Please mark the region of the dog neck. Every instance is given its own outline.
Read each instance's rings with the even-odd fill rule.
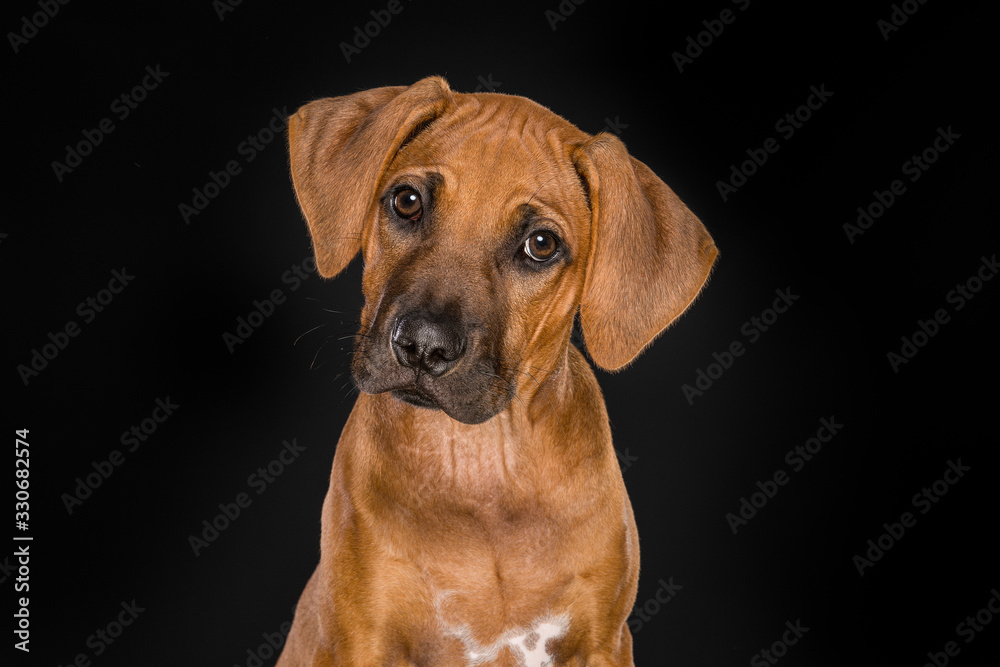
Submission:
[[[350,449],[342,454],[352,459],[365,457],[362,468],[372,471],[371,487],[405,505],[422,505],[438,501],[479,508],[499,499],[537,498],[540,489],[551,488],[554,480],[568,480],[585,467],[589,472],[612,451],[603,445],[610,440],[603,400],[595,378],[581,352],[569,345],[563,360],[548,376],[527,382],[531,394],[513,399],[502,411],[484,423],[471,425],[458,422],[441,411],[415,407],[401,402],[389,394],[361,395],[345,434],[356,428],[366,429],[368,437],[349,437]],[[580,401],[588,405],[588,409],[579,409]],[[566,400],[570,394],[577,400]]]

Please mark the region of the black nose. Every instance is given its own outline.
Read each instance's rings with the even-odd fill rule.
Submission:
[[[391,345],[398,362],[403,366],[421,371],[435,377],[442,375],[456,364],[465,351],[466,341],[465,335],[452,319],[436,319],[423,314],[411,314],[398,319],[391,333]]]

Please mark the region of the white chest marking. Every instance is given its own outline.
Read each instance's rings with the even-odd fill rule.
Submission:
[[[546,647],[548,640],[560,637],[565,633],[568,625],[565,621],[556,622],[544,621],[537,625],[532,632],[508,639],[507,643],[514,649],[520,652],[521,664],[525,667],[550,667],[553,663],[552,657],[548,653]]]
[[[536,620],[527,628],[521,627],[506,631],[495,641],[487,645],[481,644],[475,640],[468,625],[446,625],[445,630],[447,634],[460,640],[464,646],[470,667],[495,660],[502,648],[510,648],[522,667],[551,667],[555,658],[548,653],[547,644],[549,640],[559,638],[565,634],[569,626],[569,618],[565,614],[561,616],[547,616]]]

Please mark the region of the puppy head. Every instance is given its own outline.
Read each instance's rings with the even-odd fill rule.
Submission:
[[[691,303],[705,281],[717,254],[705,227],[645,165],[629,157],[620,141],[609,135],[590,136],[528,99],[506,95],[453,93],[442,78],[430,77],[408,87],[381,88],[309,103],[289,120],[289,137],[293,183],[311,232],[320,273],[329,278],[342,271],[360,249],[364,257],[362,330],[354,351],[352,369],[358,388],[369,393],[392,392],[398,399],[423,407],[441,409],[458,421],[479,424],[503,410],[515,395],[528,400],[561,363],[578,306],[589,352],[597,365],[612,370],[625,366]]]

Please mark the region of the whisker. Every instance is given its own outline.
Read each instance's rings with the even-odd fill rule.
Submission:
[[[323,327],[328,326],[327,324],[321,324],[312,328],[301,334],[297,337],[293,343],[293,346],[296,345],[301,338],[314,331]]]
[[[371,338],[371,336],[367,334],[357,333],[352,333],[354,334],[349,334],[337,337],[336,340],[340,341],[342,340],[362,338]]]

